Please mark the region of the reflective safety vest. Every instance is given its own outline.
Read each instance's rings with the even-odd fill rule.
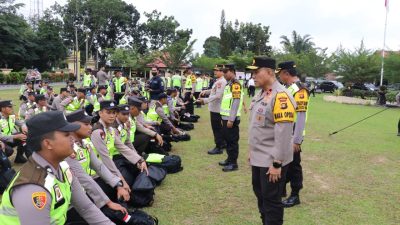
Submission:
[[[90,87],[92,82],[92,76],[89,74],[84,74],[83,77],[83,87]]]
[[[16,118],[15,115],[10,115],[8,119],[7,121],[7,119],[3,117],[0,119],[1,133],[4,135],[12,135],[13,131],[14,131]]]
[[[171,88],[171,77],[165,77],[166,85],[165,83],[166,88]]]
[[[156,109],[156,104],[153,104],[149,109],[147,113],[147,118],[152,121],[156,122],[160,122],[160,123],[162,122],[162,118],[157,114]]]
[[[90,155],[90,151],[94,149],[94,145],[93,144],[89,138],[82,140],[82,147],[75,143],[74,144],[73,148],[75,152],[75,159],[81,164],[82,168],[88,175],[93,176],[97,173],[95,171],[91,169],[90,164],[91,160]]]
[[[204,78],[203,81],[203,89],[208,89],[209,85],[209,78]]]
[[[40,90],[39,94],[45,94],[47,90],[46,88],[42,87]]]
[[[127,139],[128,132],[126,126],[123,124],[119,124],[117,128],[119,132],[120,138],[123,144],[124,143],[125,143]]]
[[[94,105],[92,106],[94,107],[93,111],[96,112],[100,110],[100,102],[99,104],[97,96],[96,94],[92,94],[90,97]]]
[[[308,91],[305,89],[304,88],[300,89],[299,85],[296,84],[298,83],[293,83],[292,85],[287,88],[294,98],[296,102],[297,105],[296,112],[302,112],[306,112],[306,120],[304,121],[307,121],[308,117],[308,112],[309,102],[310,100]],[[305,127],[302,134],[304,137],[306,133]],[[295,121],[297,121],[297,113],[295,115]]]
[[[152,153],[148,154],[148,155],[146,159],[146,162],[153,163],[162,163],[163,158],[164,160],[165,155],[155,153]]]
[[[162,106],[164,113],[168,118],[170,116],[170,112],[169,108],[167,104],[166,104]]]
[[[193,81],[194,81],[196,80],[194,76],[195,75],[189,75],[186,77],[185,88],[186,89],[192,89],[192,85]]]
[[[118,155],[120,154],[116,147],[115,146],[115,136],[116,138],[115,130],[113,128],[109,128],[109,130],[105,129],[104,128],[106,135],[106,145],[109,151],[109,155],[111,158],[116,155]]]
[[[197,92],[201,92],[203,87],[203,79],[199,77],[199,78],[196,79],[196,83],[195,90]]]
[[[182,78],[181,76],[176,74],[177,75],[173,75],[172,78],[172,87],[177,87],[181,88],[182,84]]]
[[[107,93],[104,99],[107,100],[111,100],[112,96],[111,98],[112,89],[110,85],[107,87]]]
[[[45,192],[37,192],[32,194],[32,198],[29,202],[27,199],[27,204],[35,204],[44,207],[43,204],[50,204],[50,224],[55,225],[61,225],[65,224],[68,210],[71,200],[72,195],[71,190],[72,175],[68,164],[64,161],[60,163],[60,166],[62,171],[64,183],[57,179],[54,175],[43,168],[31,159],[30,159],[17,174],[10,183],[10,184],[3,194],[0,209],[0,225],[19,225],[20,222],[18,214],[11,201],[11,192],[15,185],[27,184],[25,180],[32,181],[32,177],[27,174],[32,171],[23,170],[25,166],[30,166],[26,168],[33,169],[36,176],[39,173],[43,174],[43,178],[33,181],[33,184],[36,184],[46,189],[51,196],[51,202],[46,203],[46,196],[44,196]],[[21,171],[26,171],[26,174],[21,174]]]
[[[127,104],[127,99],[126,95],[123,95],[119,101],[119,105]]]
[[[45,112],[47,111],[47,107],[43,107],[41,110],[39,107],[36,107],[34,110],[34,114],[32,115],[36,115],[40,113]]]
[[[146,122],[153,121],[149,118],[148,118],[147,114],[149,113],[146,113],[142,110],[140,113],[142,114],[143,118]]]
[[[130,115],[129,119],[130,127],[130,142],[133,143],[135,138],[136,126],[136,121],[134,117],[133,119]]]
[[[121,77],[118,78],[114,77],[113,80],[114,85],[114,89],[116,93],[120,93],[123,92],[122,88],[125,83],[126,79],[126,78],[121,76]]]
[[[231,88],[231,85],[227,85],[224,90],[223,96],[221,102],[220,115],[223,116],[230,116],[230,112],[232,107],[233,99]],[[243,101],[243,92],[241,92],[241,96],[239,106],[236,117],[237,116],[241,116],[241,112]]]
[[[78,110],[88,102],[86,101],[88,100],[84,99],[79,100],[77,97],[73,97],[75,98],[65,107],[66,113],[71,113],[77,110]]]

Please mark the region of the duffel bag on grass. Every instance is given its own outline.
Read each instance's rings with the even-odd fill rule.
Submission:
[[[179,172],[183,170],[181,159],[180,157],[176,155],[172,155],[166,156],[158,154],[150,154],[146,156],[146,162],[151,165],[157,166],[163,168],[168,172],[166,173],[175,173]]]

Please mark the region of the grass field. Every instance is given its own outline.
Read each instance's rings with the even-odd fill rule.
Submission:
[[[303,147],[304,188],[301,192],[302,205],[285,210],[285,224],[301,225],[324,224],[338,225],[347,224],[369,224],[373,225],[400,224],[400,137],[397,137],[397,123],[400,116],[400,109],[390,109],[355,126],[330,137],[329,133],[374,113],[382,109],[378,107],[345,105],[324,102],[321,94],[312,99],[308,120],[306,137]],[[256,205],[256,200],[252,191],[250,169],[246,162],[248,117],[244,114],[241,124],[239,171],[230,173],[223,173],[217,162],[225,159],[226,155],[210,156],[205,152],[214,146],[207,108],[195,111],[201,116],[199,123],[195,124],[196,129],[190,132],[192,141],[174,144],[173,153],[180,155],[183,160],[184,170],[177,174],[169,175],[162,185],[156,189],[156,198],[153,207],[144,210],[157,216],[161,225],[235,225],[260,224],[259,215]],[[6,99],[16,95],[16,91],[0,91],[0,99]]]

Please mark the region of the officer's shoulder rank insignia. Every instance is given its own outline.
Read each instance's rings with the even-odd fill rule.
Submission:
[[[100,136],[104,141],[105,137],[105,133],[102,129],[100,132]]]
[[[42,210],[45,206],[47,202],[46,193],[44,192],[36,192],[32,193],[32,200],[34,207],[40,210]]]
[[[54,190],[56,199],[56,202],[58,202],[63,199],[63,196],[59,186],[56,184],[53,186]]]
[[[241,97],[241,87],[239,83],[233,83],[232,86],[232,97],[236,99]]]
[[[274,121],[275,123],[282,122],[294,122],[295,112],[294,106],[290,100],[288,95],[284,92],[280,92],[276,94],[275,100],[273,108],[273,113]]]

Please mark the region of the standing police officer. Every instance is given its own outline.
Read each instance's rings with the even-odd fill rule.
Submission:
[[[215,147],[207,152],[211,155],[218,154],[223,154],[223,149],[226,145],[223,137],[221,121],[221,116],[220,112],[222,96],[223,96],[225,87],[227,83],[223,73],[223,65],[220,64],[215,66],[214,70],[214,74],[217,79],[212,86],[211,90],[206,90],[201,92],[200,97],[208,95],[210,96],[207,98],[200,98],[198,101],[203,104],[209,104],[208,106],[210,114],[211,125],[214,137]]]
[[[220,113],[222,121],[222,130],[223,136],[226,146],[228,156],[226,160],[219,162],[219,165],[224,166],[222,170],[225,172],[236,171],[238,168],[237,160],[239,152],[239,128],[241,111],[243,99],[242,100],[241,88],[242,88],[238,80],[236,80],[235,66],[232,64],[228,64],[223,66],[223,70],[224,76],[228,83],[225,87],[221,102]]]
[[[80,215],[88,224],[104,225],[113,224],[89,199],[83,191],[79,182],[72,174],[67,163],[63,160],[73,153],[73,139],[70,133],[79,129],[79,125],[68,123],[62,112],[58,111],[52,111],[39,114],[27,121],[28,133],[27,143],[34,152],[27,162],[13,179],[3,195],[0,210],[0,224],[5,225],[13,225],[17,224],[26,225],[36,225],[65,224],[75,219],[66,216],[70,206],[73,206]]]
[[[295,62],[291,61],[287,61],[279,64],[276,72],[277,72],[282,83],[286,86],[290,93],[294,98],[297,104],[296,113],[295,128],[293,132],[294,137],[293,142],[293,161],[288,165],[288,169],[286,179],[286,183],[290,182],[291,190],[291,194],[289,198],[283,201],[284,207],[291,207],[300,204],[299,193],[303,186],[303,175],[302,170],[300,153],[302,150],[301,145],[303,141],[305,132],[306,115],[307,113],[309,98],[309,92],[305,85],[301,83],[297,75],[296,66]]]
[[[295,109],[296,105],[294,100],[288,91],[276,80],[275,73],[276,64],[275,60],[264,56],[254,58],[253,65],[247,67],[254,71],[256,85],[263,89],[253,99],[250,106],[249,143],[249,162],[252,167],[252,181],[253,189],[258,201],[258,206],[262,221],[264,225],[278,225],[283,224],[283,217],[284,209],[281,200],[281,195],[283,191],[287,166],[292,160],[293,154],[292,139],[293,123],[295,119]]]
[[[151,78],[149,86],[150,99],[153,100],[157,100],[159,94],[163,93],[164,91],[164,85],[163,81],[159,75],[159,72],[157,68],[155,67],[154,66],[151,70],[151,73],[153,77]]]

